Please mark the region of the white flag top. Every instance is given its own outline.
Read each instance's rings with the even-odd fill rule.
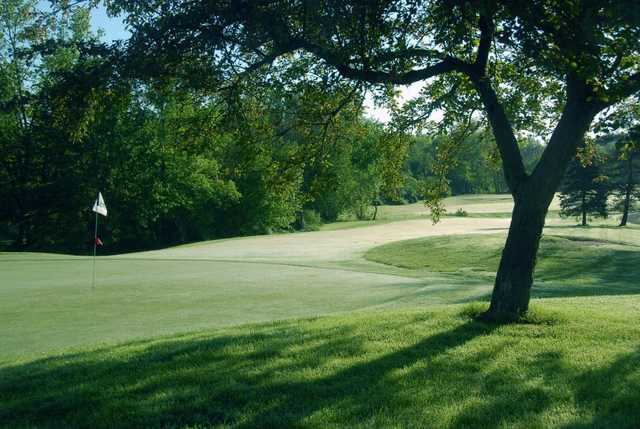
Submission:
[[[98,197],[94,203],[92,210],[92,211],[107,217],[107,208],[103,198],[100,192],[99,191],[98,196]]]

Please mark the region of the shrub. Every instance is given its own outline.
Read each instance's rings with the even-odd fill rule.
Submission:
[[[303,213],[303,231],[317,231],[322,224],[322,219],[320,215],[317,211],[310,209],[305,209]]]
[[[464,209],[460,208],[458,208],[454,215],[458,217],[467,217],[468,215],[468,214]]]

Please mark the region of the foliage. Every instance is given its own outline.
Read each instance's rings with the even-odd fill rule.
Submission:
[[[588,216],[602,217],[606,218],[608,214],[608,199],[610,188],[608,177],[603,174],[601,167],[604,161],[602,155],[598,153],[587,154],[588,148],[580,152],[582,156],[577,158],[570,163],[563,182],[560,188],[560,198],[561,216],[574,217],[581,220],[582,226],[586,226]]]
[[[3,5],[0,74],[0,156],[0,196],[5,203],[0,208],[1,239],[13,248],[84,251],[92,244],[93,217],[89,210],[98,189],[105,195],[111,215],[101,220],[100,232],[107,252],[157,247],[218,237],[292,230],[304,209],[321,211],[325,220],[333,220],[345,212],[367,217],[370,204],[390,185],[391,170],[383,164],[402,158],[404,151],[392,151],[380,142],[388,137],[381,127],[363,119],[359,99],[351,87],[322,91],[317,86],[300,84],[293,90],[276,87],[268,92],[248,81],[234,86],[224,96],[186,86],[184,80],[174,77],[140,80],[116,59],[89,31],[89,7],[63,4],[44,14],[35,2],[16,0]]]
[[[640,151],[640,110],[637,97],[633,97],[620,105],[600,120],[596,128],[602,138],[615,139],[615,153],[612,162],[612,191],[614,198],[614,208],[622,212],[621,226],[625,226],[630,212],[640,198],[640,191],[637,185],[638,155]]]
[[[468,214],[464,209],[460,208],[459,209],[458,208],[454,214],[454,215],[458,217],[467,217],[468,215]]]
[[[438,200],[449,195],[492,193],[503,193],[508,190],[500,163],[500,156],[488,129],[480,127],[480,124],[475,124],[472,130],[460,130],[463,134],[458,141],[452,141],[450,137],[439,135],[418,135],[413,137],[403,169],[405,177],[402,194],[405,201],[412,203],[425,198],[425,193]],[[530,172],[539,159],[544,147],[533,139],[521,139],[523,161]]]

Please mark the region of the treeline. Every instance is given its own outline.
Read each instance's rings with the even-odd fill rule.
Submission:
[[[83,252],[92,246],[93,220],[90,208],[98,190],[104,194],[110,215],[101,220],[101,236],[108,252],[144,249],[213,238],[316,228],[320,223],[334,221],[341,217],[370,218],[375,204],[414,202],[422,198],[422,187],[430,182],[444,137],[408,136],[364,118],[361,89],[331,83],[326,75],[314,83],[290,80],[286,73],[271,85],[218,81],[213,85],[229,87],[225,93],[208,91],[206,78],[188,69],[186,86],[175,72],[168,77],[143,79],[126,75],[126,67],[138,67],[135,76],[144,75],[144,64],[111,64],[110,52],[90,30],[89,9],[78,5],[56,15],[38,14],[33,2],[12,0],[1,10],[0,81],[0,237],[5,248],[29,250],[58,250]],[[485,132],[477,131],[460,143],[460,155],[445,173],[451,193],[502,192],[505,188],[495,151]]]
[[[294,80],[288,70],[257,77],[269,80],[255,83],[198,73],[198,63],[183,62],[177,70],[148,70],[146,64],[119,64],[91,30],[89,9],[78,4],[59,14],[38,14],[34,1],[10,0],[0,11],[0,241],[4,248],[27,250],[58,250],[84,252],[92,246],[93,218],[90,208],[99,190],[104,194],[110,215],[101,219],[101,237],[107,252],[129,251],[230,236],[312,229],[345,216],[364,220],[373,217],[374,205],[414,203],[437,188],[437,197],[473,193],[499,193],[507,191],[495,142],[486,127],[475,121],[436,135],[410,135],[367,119],[363,112],[363,87],[350,85],[319,68],[317,79]],[[521,139],[525,166],[530,172],[544,149],[533,139]],[[625,172],[623,158],[615,156],[617,168]],[[594,157],[590,168],[598,167],[598,157]]]
[[[25,107],[29,116],[26,125],[17,120],[18,116],[5,113],[1,118],[3,131],[0,146],[3,173],[0,179],[1,216],[13,247],[36,249],[60,248],[78,251],[85,249],[91,237],[93,219],[89,210],[98,189],[105,197],[110,212],[100,229],[110,251],[132,250],[227,236],[310,228],[322,221],[332,221],[345,212],[364,217],[375,198],[385,190],[385,168],[398,154],[388,150],[392,138],[379,125],[365,120],[355,106],[347,107],[323,124],[289,123],[272,107],[283,100],[246,94],[239,105],[220,107],[219,102],[172,89],[159,90],[135,83],[100,93],[91,109],[91,117],[79,124],[52,88],[42,86]]]

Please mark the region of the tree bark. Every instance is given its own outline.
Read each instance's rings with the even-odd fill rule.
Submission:
[[[483,316],[485,320],[501,322],[508,321],[515,321],[527,312],[529,303],[538,248],[549,206],[561,181],[569,161],[575,156],[576,151],[597,111],[585,103],[569,101],[541,159],[532,175],[522,178],[521,174],[507,176],[508,163],[504,162],[505,171],[514,199],[514,206],[511,223],[495,281],[490,307]],[[502,124],[491,122],[499,145],[497,128]]]
[[[587,226],[587,219],[586,198],[586,192],[587,191],[583,190],[582,191],[581,198],[582,196],[581,203],[582,217],[581,226]]]
[[[529,303],[537,252],[549,204],[554,195],[548,199],[549,203],[545,203],[546,198],[542,199],[532,189],[515,196],[514,200],[515,204],[512,214],[512,220],[496,277],[490,307],[485,315],[486,319],[494,321],[508,321],[516,319],[527,312]]]
[[[625,197],[623,209],[623,215],[619,226],[626,226],[628,220],[628,216],[630,205],[631,195],[633,188],[633,158],[631,152],[628,157],[628,171],[626,187],[625,192]]]

